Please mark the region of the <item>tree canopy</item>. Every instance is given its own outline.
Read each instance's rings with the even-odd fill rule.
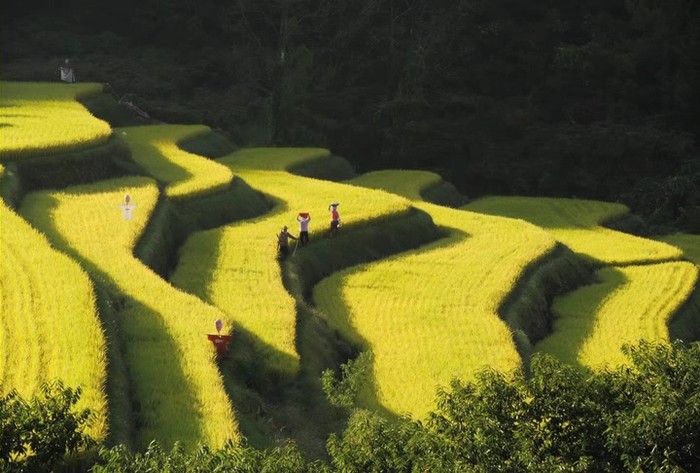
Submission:
[[[227,131],[239,145],[323,146],[351,160],[359,169],[396,167],[435,169],[471,197],[486,193],[573,196],[622,201],[649,215],[648,206],[636,203],[646,195],[666,210],[654,216],[658,223],[700,229],[699,155],[695,144],[700,129],[700,65],[696,59],[700,44],[700,7],[692,0],[655,1],[645,0],[519,2],[515,0],[476,1],[388,0],[329,2],[314,0],[238,0],[220,3],[213,0],[126,1],[99,3],[2,0],[3,77],[54,79],[55,70],[46,63],[70,56],[76,62],[79,78],[108,82],[117,95],[134,94],[149,114],[164,121],[203,123]]]
[[[486,193],[574,196],[624,201],[643,213],[649,209],[636,203],[651,192],[657,206],[669,207],[657,221],[700,229],[697,137],[700,130],[700,65],[697,60],[700,43],[700,7],[691,0],[656,1],[646,0],[520,2],[513,0],[477,1],[389,0],[332,2],[321,0],[238,0],[223,3],[212,0],[65,2],[3,0],[3,76],[14,78],[54,78],[55,72],[45,61],[74,57],[81,79],[109,82],[116,94],[135,94],[152,115],[165,121],[204,123],[228,132],[238,144],[324,145],[362,169],[395,167],[436,169],[471,197]]]
[[[377,472],[448,471],[481,472],[502,471],[525,472],[560,471],[589,472],[650,471],[661,472],[698,471],[700,461],[700,344],[686,348],[679,344],[670,346],[644,344],[625,349],[632,362],[630,367],[598,373],[586,373],[563,365],[551,357],[536,355],[528,377],[521,373],[507,375],[485,370],[474,383],[454,382],[451,388],[440,391],[438,407],[424,424],[406,419],[391,421],[365,410],[355,410],[344,432],[330,437],[327,445],[330,461],[305,462],[293,444],[259,452],[246,446],[230,444],[216,453],[204,447],[189,454],[179,445],[168,453],[154,444],[144,453],[133,454],[121,447],[101,451],[102,461],[93,471],[119,472],[169,469],[186,472],[240,471]]]

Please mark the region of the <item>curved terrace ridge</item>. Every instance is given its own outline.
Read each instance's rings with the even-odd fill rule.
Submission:
[[[498,314],[498,309],[520,276],[530,264],[555,249],[555,240],[536,227],[517,220],[490,217],[422,202],[421,192],[440,181],[434,174],[415,171],[378,171],[348,181],[354,185],[386,190],[412,198],[412,205],[428,213],[449,234],[446,238],[396,256],[336,273],[316,286],[313,299],[324,312],[339,315],[331,320],[337,329],[373,352],[373,379],[379,403],[397,414],[407,413],[420,418],[433,407],[436,386],[447,386],[453,377],[469,378],[486,365],[505,372],[513,370],[522,364],[509,329]],[[410,370],[396,369],[401,366],[411,366]]]
[[[98,317],[93,286],[88,276],[76,262],[52,248],[48,240],[0,200],[0,219],[2,226],[0,233],[0,356],[0,385],[5,395],[12,388],[25,397],[38,395],[42,383],[60,379],[68,386],[82,386],[82,394],[78,408],[88,408],[94,413],[94,421],[88,432],[96,439],[105,440],[108,431],[105,389],[107,364],[105,336]]]
[[[127,143],[132,152],[132,159],[143,168],[147,174],[164,184],[164,193],[166,197],[176,200],[189,198],[222,190],[230,186],[234,176],[228,168],[204,157],[186,151],[179,147],[177,143],[211,132],[208,127],[201,125],[147,125],[143,126],[115,128],[115,132]]]
[[[285,224],[294,232],[298,212],[310,212],[312,216],[310,248],[298,251],[312,251],[313,244],[324,232],[325,227],[328,204],[334,200],[345,201],[343,230],[397,214],[408,212],[411,207],[409,201],[386,193],[372,192],[352,186],[293,175],[282,169],[329,153],[321,149],[290,149],[262,148],[242,150],[217,160],[229,167],[250,186],[268,196],[274,203],[270,213],[250,219],[192,235],[182,248],[179,264],[172,278],[174,284],[187,290],[227,312],[228,320],[252,334],[261,342],[258,347],[269,368],[287,378],[295,376],[299,367],[299,356],[296,345],[296,302],[284,287],[281,268],[277,261],[276,235]]]
[[[93,83],[67,84],[20,82],[1,81],[0,86],[0,161],[6,161],[10,159],[20,159],[70,150],[82,149],[106,142],[113,132],[107,122],[94,117],[77,99],[101,93],[103,89],[102,84]]]
[[[469,204],[466,208],[494,215],[504,215],[529,221],[542,227],[567,246],[601,268],[595,274],[597,282],[582,287],[556,300],[553,305],[555,319],[553,332],[536,346],[536,350],[549,353],[576,366],[592,368],[613,367],[626,361],[621,349],[623,344],[641,340],[665,342],[670,341],[669,324],[691,296],[698,280],[698,266],[678,260],[683,256],[682,250],[667,243],[639,237],[601,227],[603,223],[628,213],[630,209],[620,204],[572,199],[521,197],[489,197]]]
[[[201,441],[216,446],[237,435],[237,426],[232,407],[225,391],[209,345],[202,343],[202,339],[222,313],[199,299],[174,288],[133,256],[134,246],[155,207],[159,192],[152,178],[132,177],[74,187],[61,191],[43,191],[28,194],[21,205],[21,214],[35,226],[47,234],[53,243],[83,263],[89,270],[110,292],[123,295],[119,326],[123,350],[134,398],[138,405],[136,415],[139,426],[137,444],[143,448],[154,438],[164,445],[171,445],[180,440],[192,446]],[[118,206],[127,193],[138,206],[132,220],[125,221]]]

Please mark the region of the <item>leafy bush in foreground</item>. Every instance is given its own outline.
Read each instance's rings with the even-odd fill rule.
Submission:
[[[169,453],[153,442],[144,453],[132,453],[121,445],[110,450],[104,449],[100,453],[106,463],[102,465],[95,465],[91,471],[97,473],[167,472],[196,473],[257,473],[261,472],[280,473],[308,471],[324,471],[323,465],[319,463],[306,464],[300,453],[293,444],[263,451],[228,443],[221,449],[213,452],[205,445],[190,453],[178,442]]]
[[[440,390],[437,409],[424,424],[407,420],[392,422],[366,410],[356,410],[343,435],[332,435],[328,443],[330,466],[319,462],[305,463],[294,445],[263,451],[228,444],[224,449],[214,452],[205,447],[188,454],[178,445],[169,455],[153,443],[144,454],[131,454],[122,447],[101,451],[104,464],[95,466],[93,472],[174,471],[189,473],[211,471],[307,471],[380,472],[441,471],[489,472],[494,471],[527,472],[557,471],[590,472],[650,471],[661,472],[700,471],[700,353],[700,346],[642,344],[624,349],[632,365],[611,371],[587,373],[565,366],[551,357],[538,355],[533,359],[530,374],[505,375],[489,370],[482,372],[475,383],[464,384],[455,381],[449,390]]]
[[[81,394],[80,388],[73,389],[65,387],[60,381],[42,384],[40,395],[28,401],[23,399],[14,391],[0,398],[0,472],[19,472],[26,471],[33,472],[54,471],[54,467],[58,465],[67,453],[74,453],[93,444],[92,439],[83,433],[92,417],[88,409],[73,413],[73,409]]]
[[[591,374],[568,367],[548,356],[534,356],[529,377],[518,374],[511,377],[492,371],[482,371],[476,383],[464,384],[454,382],[450,391],[439,392],[438,410],[431,414],[423,429],[413,422],[393,425],[366,413],[356,413],[342,437],[332,437],[328,444],[333,463],[341,471],[504,471],[530,472],[555,471],[599,472],[643,471],[668,472],[700,471],[700,368],[700,344],[695,344],[686,350],[680,343],[670,346],[644,343],[624,350],[631,360],[631,367]]]

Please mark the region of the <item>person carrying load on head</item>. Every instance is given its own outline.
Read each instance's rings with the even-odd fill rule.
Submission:
[[[288,232],[288,227],[284,226],[280,232],[277,237],[278,256],[281,260],[285,259],[289,252],[288,243],[290,238],[297,240],[297,238]]]
[[[311,219],[309,212],[300,212],[297,216],[297,220],[299,223],[300,229],[299,240],[304,247],[309,240],[308,229],[309,223]]]
[[[329,206],[329,210],[331,214],[331,220],[330,224],[329,237],[334,237],[337,233],[340,226],[341,222],[340,216],[337,208],[340,204],[337,202],[332,202]]]

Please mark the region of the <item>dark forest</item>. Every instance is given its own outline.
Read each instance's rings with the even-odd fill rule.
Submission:
[[[2,0],[2,79],[7,80],[57,80],[59,64],[70,57],[80,81],[105,82],[116,99],[128,98],[155,119],[173,123],[204,123],[223,133],[238,146],[322,146],[351,161],[359,172],[381,168],[415,168],[435,170],[471,198],[487,194],[537,195],[588,198],[624,202],[647,221],[626,230],[659,234],[677,229],[700,232],[700,169],[697,139],[700,133],[700,6],[692,0],[548,0],[533,2],[514,0],[351,0],[335,2],[312,0],[123,0],[119,2]]]

